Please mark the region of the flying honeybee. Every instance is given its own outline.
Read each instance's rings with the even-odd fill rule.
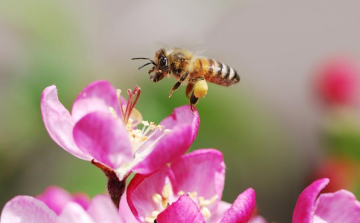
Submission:
[[[179,88],[181,84],[186,84],[186,95],[190,100],[191,110],[193,110],[199,99],[203,97],[207,94],[208,88],[207,81],[213,83],[224,86],[229,86],[239,82],[240,81],[240,77],[234,69],[222,63],[212,59],[194,56],[191,52],[180,48],[175,48],[170,50],[160,49],[155,54],[154,60],[147,58],[132,58],[132,60],[136,60],[141,59],[148,60],[151,61],[138,68],[138,70],[148,65],[154,65],[152,69],[149,70],[148,74],[155,73],[149,77],[154,82],[158,82],[166,76],[169,77],[171,74],[177,81],[170,91],[169,96],[170,98],[173,92]]]

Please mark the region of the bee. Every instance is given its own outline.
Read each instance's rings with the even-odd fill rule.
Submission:
[[[154,65],[148,72],[152,81],[157,82],[161,80],[165,77],[173,76],[177,81],[170,91],[169,98],[172,96],[173,92],[177,90],[181,85],[187,85],[186,90],[186,95],[189,99],[192,112],[195,106],[200,98],[202,98],[207,94],[208,88],[207,82],[209,82],[224,86],[229,86],[237,83],[240,81],[240,77],[234,69],[222,63],[215,60],[202,57],[198,57],[194,55],[189,51],[181,48],[176,48],[169,50],[161,49],[155,52],[154,61],[149,58],[132,58],[132,60],[137,60],[141,59],[151,61],[138,68],[138,70],[148,65]]]

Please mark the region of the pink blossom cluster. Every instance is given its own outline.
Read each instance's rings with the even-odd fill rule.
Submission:
[[[346,106],[350,107],[355,106],[359,104],[360,93],[359,89],[360,85],[360,68],[358,62],[354,58],[348,57],[336,57],[328,60],[323,63],[316,72],[314,83],[314,87],[316,95],[324,105],[331,106]]]
[[[2,210],[0,223],[120,223],[144,222],[171,223],[182,222],[261,223],[267,222],[263,217],[254,215],[256,203],[254,190],[250,188],[241,193],[232,204],[222,201],[225,177],[225,165],[222,153],[214,149],[200,149],[184,155],[196,137],[199,125],[199,113],[191,111],[189,106],[183,106],[175,109],[173,113],[158,124],[143,120],[141,113],[134,108],[140,94],[140,89],[128,90],[128,101],[121,97],[121,91],[117,90],[106,81],[97,81],[86,87],[75,100],[71,113],[59,102],[56,86],[46,87],[41,98],[41,108],[43,120],[51,138],[62,148],[78,158],[89,161],[104,172],[108,179],[108,195],[98,195],[91,199],[83,194],[70,194],[57,187],[50,188],[36,198],[28,196],[18,196],[9,201]],[[344,190],[319,195],[322,189],[329,183],[329,179],[321,179],[314,182],[300,194],[293,215],[293,223],[360,223],[360,204],[352,193]],[[127,186],[126,180],[131,173],[135,174]]]

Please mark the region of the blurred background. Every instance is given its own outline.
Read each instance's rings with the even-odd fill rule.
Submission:
[[[209,93],[197,106],[201,119],[199,133],[190,150],[202,148],[215,148],[223,151],[227,170],[223,200],[233,202],[238,194],[250,186],[256,190],[258,213],[270,221],[279,222],[290,222],[298,195],[313,179],[330,176],[331,180],[327,190],[334,191],[344,187],[360,197],[360,131],[359,80],[360,32],[358,24],[360,3],[356,0],[283,1],[279,0],[209,1],[170,2],[166,1],[71,0],[1,0],[0,5],[0,208],[12,197],[22,194],[35,196],[51,185],[58,185],[71,192],[82,191],[92,196],[105,191],[105,176],[89,163],[78,159],[67,153],[51,140],[43,125],[40,112],[40,95],[45,87],[56,84],[60,99],[69,110],[79,92],[93,80],[108,79],[116,88],[127,89],[139,85],[143,90],[137,106],[145,119],[158,122],[171,113],[174,108],[188,103],[183,86],[169,100],[168,93],[175,81],[172,77],[155,84],[149,80],[146,69],[136,70],[143,62],[129,60],[133,57],[153,57],[156,50],[162,47],[182,47],[201,55],[221,61],[235,68],[241,76],[241,83],[228,88],[209,84]]]

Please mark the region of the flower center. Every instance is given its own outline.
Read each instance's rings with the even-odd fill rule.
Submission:
[[[152,195],[152,198],[153,202],[159,206],[159,210],[156,210],[151,213],[151,215],[145,217],[145,222],[148,223],[153,223],[154,221],[157,217],[159,213],[167,207],[170,201],[170,199],[173,195],[173,193],[171,185],[168,183],[166,183],[163,188],[161,192],[161,194],[156,193]]]
[[[133,90],[128,89],[127,94],[128,92],[128,100],[126,105],[123,105],[121,98],[121,90],[117,88],[117,97],[121,113],[121,118],[127,129],[131,143],[132,141],[133,153],[135,156],[138,148],[146,141],[154,135],[157,130],[162,131],[165,126],[157,125],[153,122],[143,121],[141,113],[136,109],[135,110],[135,105],[140,95],[141,91],[140,87],[136,86]],[[116,119],[120,119],[113,107],[109,107],[110,112],[112,116]],[[164,135],[172,130],[165,129],[162,135],[156,139],[152,145],[156,143]],[[143,125],[141,129],[138,129],[139,125]]]
[[[109,107],[110,113],[115,119],[120,120],[124,123],[128,133],[132,146],[132,152],[134,156],[134,160],[132,162],[123,164],[117,171],[119,178],[124,177],[127,173],[127,172],[133,165],[142,160],[151,152],[154,146],[163,136],[172,131],[168,129],[164,129],[164,126],[160,125],[157,125],[153,122],[144,121],[140,112],[136,108],[135,110],[135,105],[140,95],[141,91],[140,87],[135,86],[134,90],[127,90],[128,96],[128,100],[126,104],[123,103],[121,99],[121,90],[117,88],[117,98],[121,114],[120,118],[113,107]],[[142,146],[148,139],[153,140],[145,146],[147,147]],[[154,139],[150,139],[159,131],[162,131],[162,134],[157,134]]]
[[[149,223],[153,223],[154,221],[157,217],[159,213],[165,209],[166,209],[170,202],[170,198],[173,198],[173,193],[171,185],[168,183],[166,183],[163,188],[161,194],[156,193],[152,195],[152,199],[155,204],[159,205],[159,210],[156,210],[151,213],[151,215],[145,217],[145,222]],[[194,191],[185,193],[184,191],[179,191],[177,195],[179,196],[176,199],[181,196],[185,194],[186,194],[195,202],[204,218],[207,220],[211,217],[211,212],[208,207],[208,206],[212,204],[217,200],[219,196],[217,194],[213,196],[209,199],[206,199],[202,196],[198,196],[198,193]]]

